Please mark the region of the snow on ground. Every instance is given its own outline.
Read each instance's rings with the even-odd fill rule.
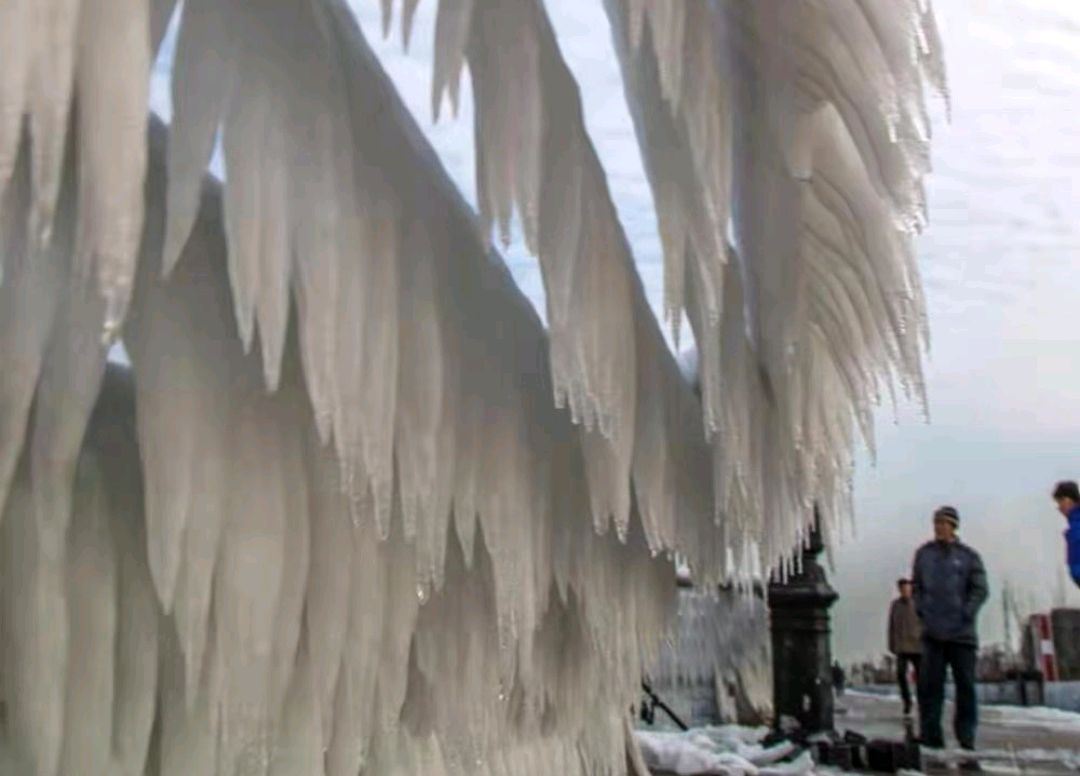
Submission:
[[[976,756],[987,774],[1038,774],[1042,776],[1080,772],[1080,714],[1046,707],[1027,707],[981,704],[979,708],[978,750]],[[900,711],[900,700],[896,694],[879,687],[880,691],[848,691],[837,701],[837,728],[854,730],[868,737],[899,738],[906,734]],[[932,752],[936,761],[956,763],[971,756],[951,746],[948,750]],[[953,710],[949,703],[945,716],[946,736]]]
[[[1040,706],[1036,707],[1003,706],[980,706],[981,719],[984,723],[992,721],[1008,727],[1035,727],[1057,731],[1069,734],[1075,734],[1080,743],[1080,713]]]
[[[645,762],[652,772],[685,776],[704,774],[715,776],[832,776],[841,772],[831,768],[815,766],[808,751],[789,762],[780,762],[797,751],[793,744],[785,743],[769,747],[763,745],[768,729],[726,725],[691,729],[685,732],[634,731]],[[1080,714],[1044,707],[984,706],[980,707],[980,737],[986,744],[976,754],[987,773],[1056,774],[1080,771]],[[871,737],[901,738],[903,734],[898,712],[899,699],[887,694],[852,691],[844,695],[844,710],[837,720],[837,726],[859,731]],[[932,753],[934,759],[942,763],[956,763],[970,757],[970,753],[951,749]]]
[[[1080,753],[1073,750],[1059,749],[1032,748],[1032,749],[1005,750],[1001,749],[985,749],[978,751],[982,760],[1010,763],[1026,766],[1046,764],[1059,764],[1073,771],[1080,771]]]
[[[810,753],[806,752],[789,762],[779,762],[795,752],[796,746],[788,741],[767,748],[761,743],[768,732],[767,727],[751,728],[730,725],[691,729],[685,732],[634,731],[646,764],[653,773],[664,772],[685,776],[697,774],[714,774],[718,776],[799,776],[815,773]]]
[[[1035,728],[1068,734],[1075,734],[1080,744],[1080,713],[1043,706],[1026,707],[1011,705],[999,705],[979,704],[980,724],[996,724],[1004,727],[1023,728]],[[875,698],[899,701],[899,695],[893,690],[878,692],[848,689],[845,695],[857,698]]]

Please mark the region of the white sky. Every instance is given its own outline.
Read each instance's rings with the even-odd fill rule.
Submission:
[[[837,649],[844,659],[880,652],[885,614],[895,578],[907,571],[913,549],[928,536],[930,511],[940,503],[952,503],[961,510],[964,538],[984,554],[994,594],[1007,578],[1039,607],[1063,597],[1080,606],[1080,595],[1063,584],[1062,520],[1051,509],[1048,492],[1056,478],[1080,476],[1080,304],[1074,287],[1080,275],[1080,3],[1075,0],[934,0],[945,39],[952,96],[952,123],[937,122],[934,175],[930,182],[930,227],[919,243],[934,349],[928,367],[932,423],[927,426],[911,408],[902,408],[897,426],[891,409],[880,414],[877,467],[862,466],[857,481],[857,541],[847,541],[836,555],[835,582],[842,596],[836,610]],[[652,202],[623,94],[608,25],[600,0],[545,0],[565,55],[581,86],[588,128],[603,162],[648,295],[656,310],[662,294],[661,254]],[[465,75],[461,116],[431,125],[429,103],[435,0],[420,3],[409,53],[403,52],[397,26],[388,41],[381,38],[377,1],[351,0],[366,35],[466,196],[474,202],[471,93]],[[525,254],[519,240],[505,253],[519,285],[542,311],[542,290],[537,263]],[[1000,596],[994,595],[981,621],[987,641],[1001,638]],[[153,104],[168,115],[165,63],[156,74]]]

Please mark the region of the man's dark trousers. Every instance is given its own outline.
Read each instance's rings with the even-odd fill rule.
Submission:
[[[897,681],[903,702],[903,706],[905,714],[909,713],[912,705],[912,700],[907,677],[909,666],[913,667],[915,672],[917,683],[920,675],[920,661],[921,655],[916,653],[903,653],[896,656]]]
[[[956,689],[956,706],[954,720],[954,731],[961,748],[973,749],[977,719],[977,703],[975,687],[976,657],[976,648],[973,644],[940,641],[924,637],[921,665],[918,676],[921,738],[925,746],[944,747],[944,741],[941,719],[945,692],[946,667],[951,669]]]

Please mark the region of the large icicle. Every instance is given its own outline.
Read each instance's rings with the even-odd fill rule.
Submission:
[[[164,609],[174,612],[182,656],[186,662],[186,696],[191,703],[203,669],[212,586],[221,534],[227,515],[227,471],[233,422],[233,362],[244,358],[231,323],[228,290],[206,281],[207,266],[180,267],[165,285],[156,278],[161,274],[160,252],[164,225],[164,129],[156,125],[151,137],[153,156],[148,194],[145,257],[140,263],[137,293],[125,342],[138,375],[136,383],[139,447],[146,483],[146,515],[149,568]],[[193,231],[186,249],[194,256],[216,256],[224,239],[220,221],[206,215]],[[206,194],[204,206],[210,213],[221,207],[215,192]]]
[[[0,357],[4,366],[0,373],[0,504],[5,500],[24,444],[27,418],[53,328],[57,309],[62,297],[72,245],[71,186],[65,186],[66,197],[61,201],[59,225],[49,249],[39,254],[34,251],[32,238],[27,228],[26,216],[31,206],[30,160],[29,143],[25,142],[10,186],[0,202],[0,266],[4,267],[0,279]]]
[[[941,87],[938,54],[913,48],[911,40],[933,40],[933,21],[928,8],[915,2],[891,4],[889,23],[882,3],[784,3],[767,1],[750,7],[727,3],[718,21],[740,45],[728,45],[728,62],[737,84],[734,153],[735,244],[747,276],[754,346],[773,399],[764,412],[773,419],[757,424],[770,459],[785,461],[780,473],[789,485],[766,494],[765,514],[798,514],[765,532],[776,551],[791,543],[810,516],[809,501],[817,501],[827,522],[849,515],[852,448],[857,431],[872,445],[871,405],[880,400],[882,386],[898,375],[901,385],[921,394],[921,343],[925,338],[925,316],[912,245],[913,232],[924,220],[923,176],[928,169],[928,128],[921,94],[924,82]]]
[[[653,193],[661,231],[665,266],[665,316],[677,337],[683,307],[687,260],[696,264],[699,279],[694,284],[709,321],[715,325],[720,314],[724,268],[727,264],[726,233],[729,213],[730,179],[731,84],[722,66],[722,55],[712,5],[703,2],[659,3],[636,0],[605,0],[627,95]],[[710,431],[716,430],[716,420],[707,414]],[[706,403],[706,413],[714,409]]]
[[[716,507],[733,525],[754,527],[767,563],[790,551],[817,501],[830,522],[846,515],[855,428],[872,445],[871,407],[894,379],[921,394],[921,340],[925,335],[925,316],[913,258],[912,235],[926,221],[922,179],[929,169],[929,121],[924,100],[927,85],[944,93],[944,75],[937,31],[928,4],[912,0],[894,3],[864,0],[739,3],[647,3],[640,0],[606,0],[624,83],[664,237],[667,313],[670,319],[685,309],[695,334],[705,420],[714,444]],[[728,261],[729,213],[736,257]]]
[[[79,471],[85,479],[77,485],[79,501],[69,538],[70,560],[67,564],[67,583],[66,598],[69,604],[69,644],[63,742],[59,767],[59,773],[85,772],[89,776],[105,776],[110,772],[114,701],[115,639],[117,627],[117,557],[109,532],[109,505],[103,490],[104,479],[99,472],[88,471],[93,464],[85,458]]]
[[[604,531],[612,519],[620,534],[626,530],[631,495],[625,486],[628,470],[634,469],[634,492],[654,507],[671,503],[669,486],[677,477],[677,467],[653,441],[666,435],[683,436],[681,402],[694,402],[680,385],[678,373],[649,310],[625,235],[614,208],[602,166],[585,128],[578,86],[563,59],[542,4],[528,0],[501,0],[480,5],[444,0],[438,8],[433,104],[437,110],[446,89],[455,103],[462,62],[468,62],[476,104],[477,185],[484,235],[496,227],[506,241],[513,210],[517,209],[529,248],[539,256],[546,291],[555,395],[587,429],[597,428],[602,436],[588,442],[587,462],[595,523]],[[664,529],[650,515],[645,525],[654,546],[662,545]],[[643,442],[636,424],[641,418],[657,425],[644,430],[650,441]],[[670,399],[653,406],[657,388]],[[690,512],[701,506],[683,502]]]
[[[110,374],[102,400],[95,408],[74,479],[75,506],[63,558],[50,559],[41,550],[43,532],[31,499],[29,456],[24,457],[7,507],[2,542],[5,548],[2,619],[6,639],[4,696],[10,716],[5,728],[6,744],[23,762],[19,772],[46,775],[69,773],[140,775],[144,773],[156,698],[157,642],[160,614],[146,573],[141,512],[141,485],[134,439],[133,396],[129,377]],[[52,587],[59,577],[62,588]]]
[[[74,268],[78,277],[95,277],[97,289],[104,299],[103,323],[106,338],[115,337],[124,318],[134,280],[135,264],[142,230],[143,192],[147,154],[145,141],[149,103],[149,77],[152,61],[149,0],[82,0],[79,12],[78,53],[75,63],[79,157],[79,218],[76,239]]]
[[[72,266],[77,277],[89,280],[104,302],[101,320],[92,324],[108,338],[115,335],[123,319],[130,295],[141,232],[150,66],[172,4],[164,0],[132,0],[10,0],[0,12],[0,132],[0,196],[6,190],[14,173],[24,124],[32,141],[32,205],[26,213],[32,245],[41,247],[49,243],[55,225],[69,133],[78,139],[78,205],[76,251]]]
[[[298,751],[275,754],[276,743],[265,738],[288,718],[305,731],[296,745],[305,751],[314,732],[328,752],[328,773],[352,774],[372,758],[413,758],[412,749],[376,748],[396,728],[417,736],[434,724],[438,742],[423,757],[443,752],[461,768],[475,756],[520,773],[541,767],[540,754],[585,749],[590,772],[623,756],[622,712],[636,697],[638,671],[655,657],[670,612],[672,567],[668,560],[654,559],[636,517],[627,525],[626,544],[594,534],[580,431],[553,404],[545,344],[539,322],[495,256],[485,254],[466,210],[445,176],[426,166],[431,157],[396,147],[426,196],[438,195],[429,212],[442,214],[438,232],[429,244],[457,249],[415,252],[416,267],[436,274],[431,293],[453,294],[439,330],[456,368],[442,371],[443,411],[453,424],[448,456],[455,508],[479,512],[467,542],[448,531],[453,514],[448,503],[413,522],[405,517],[404,474],[395,486],[387,541],[381,541],[371,492],[355,501],[340,486],[340,472],[329,450],[319,454],[315,420],[295,397],[299,382],[298,338],[287,337],[279,391],[262,396],[260,359],[244,353],[232,313],[220,206],[213,187],[208,188],[183,257],[167,280],[161,272],[163,178],[159,152],[151,169],[145,250],[126,336],[136,375],[140,446],[165,452],[180,439],[177,413],[153,417],[163,374],[217,402],[198,406],[196,447],[172,446],[172,461],[209,451],[230,480],[200,481],[204,488],[162,487],[186,467],[146,467],[147,490],[168,494],[178,514],[188,514],[171,617],[163,619],[161,757],[165,773],[180,773],[189,759],[200,772],[227,773],[234,767],[284,767]],[[287,508],[308,522],[312,549],[303,619],[285,592],[291,585],[272,562],[241,572],[224,533],[220,545],[191,542],[199,505],[230,498],[234,506],[210,510],[234,533],[237,519],[264,521],[276,508],[270,503],[245,516],[257,482],[272,494],[280,481],[309,496],[308,507]],[[677,468],[687,462],[691,478],[669,481],[663,489],[675,503],[705,501],[684,519],[660,506],[664,550],[683,539],[710,566],[722,553],[696,532],[713,533],[704,480],[704,440],[692,400],[668,404],[683,419],[661,445]],[[261,668],[236,630],[235,600],[238,588],[258,580],[268,601],[269,578],[280,579],[281,605],[258,620],[272,644]],[[187,604],[185,580],[205,575],[213,605]],[[469,656],[459,684],[443,679],[444,658]],[[275,657],[292,654],[314,662],[276,676]],[[298,440],[308,465],[284,474],[294,456],[280,440]],[[166,371],[165,354],[180,355],[188,370]],[[242,506],[235,501],[237,481],[251,482]],[[237,449],[253,426],[263,442]],[[159,555],[162,536],[146,545],[151,559]],[[241,406],[250,418],[241,429],[234,420]],[[147,515],[148,534],[161,533],[161,526]],[[411,123],[394,137],[417,137]],[[265,691],[254,693],[256,677],[264,677]],[[281,546],[262,530],[266,548]],[[151,148],[164,148],[156,131]],[[298,638],[289,625],[303,623]],[[409,334],[401,343],[424,342]]]

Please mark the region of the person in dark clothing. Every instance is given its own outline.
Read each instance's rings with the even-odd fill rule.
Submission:
[[[835,692],[838,697],[843,696],[845,687],[845,673],[838,661],[834,661],[831,668],[831,672],[833,687]]]
[[[934,540],[923,545],[916,553],[913,564],[913,594],[917,612],[922,624],[922,656],[918,685],[921,740],[925,746],[941,749],[944,745],[941,720],[947,668],[951,669],[956,689],[954,731],[961,748],[974,750],[977,721],[977,706],[975,690],[976,655],[978,646],[976,620],[979,610],[989,596],[983,561],[976,551],[960,541],[957,535],[960,519],[957,510],[950,506],[942,506],[934,514]]]
[[[912,596],[913,587],[910,579],[900,579],[897,583],[899,596],[892,602],[889,615],[888,638],[888,649],[896,658],[897,680],[903,704],[903,712],[905,716],[910,715],[912,707],[912,698],[907,678],[909,668],[914,669],[917,681],[922,650],[921,643],[922,629]]]
[[[1080,489],[1075,481],[1062,481],[1057,484],[1053,493],[1053,498],[1057,505],[1058,509],[1067,521],[1067,528],[1064,535],[1066,544],[1066,562],[1071,577],[1076,585],[1080,588]]]

